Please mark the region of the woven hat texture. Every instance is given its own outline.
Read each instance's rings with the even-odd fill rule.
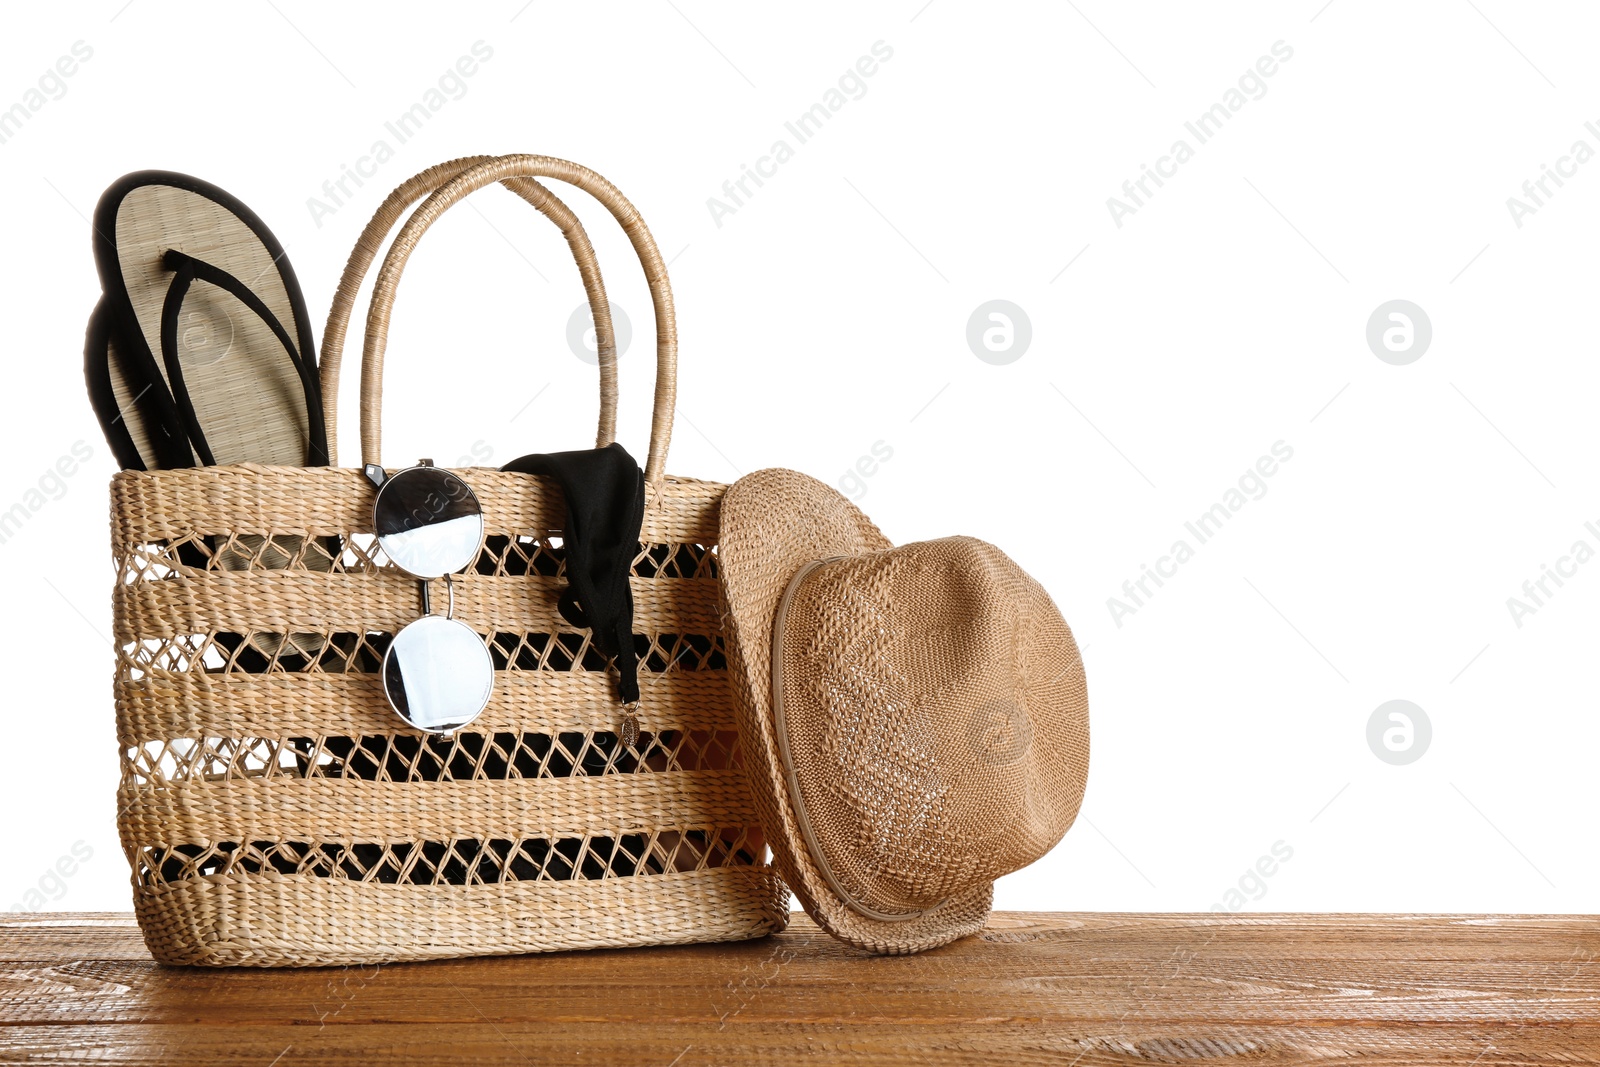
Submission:
[[[999,549],[971,537],[951,537],[894,548],[856,507],[829,487],[797,472],[774,470],[749,475],[730,488],[722,504],[719,545],[733,676],[756,799],[779,870],[817,921],[842,939],[880,953],[911,952],[945,943],[980,928],[990,907],[993,879],[1032,863],[1061,839],[1078,812],[1088,771],[1088,711],[1084,669],[1070,630],[1043,588]]]

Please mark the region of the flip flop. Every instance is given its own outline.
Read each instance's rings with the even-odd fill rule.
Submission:
[[[281,245],[256,213],[225,191],[199,179],[171,172],[141,171],[120,178],[101,198],[94,215],[95,255],[104,293],[102,329],[108,331],[123,371],[124,391],[151,413],[147,429],[152,439],[169,437],[185,446],[162,449],[162,467],[252,462],[273,465],[314,466],[327,464],[327,446],[317,374],[314,335],[300,287]]]
[[[148,398],[148,387],[134,386],[122,354],[117,349],[106,303],[103,297],[90,315],[84,348],[85,372],[91,403],[115,458],[122,469],[151,470],[170,466],[173,459],[181,459],[183,465],[190,463],[187,442],[173,437],[160,422],[152,398]]]
[[[91,318],[86,345],[86,371],[91,399],[115,456],[124,468],[155,469],[248,462],[292,466],[326,465],[328,459],[313,332],[301,289],[280,243],[257,215],[231,194],[190,175],[144,170],[122,177],[103,194],[94,215],[94,250],[104,296]],[[338,547],[307,546],[300,537],[252,535],[180,554],[187,565],[235,570],[288,567],[298,555],[309,570],[330,571]],[[235,666],[249,672],[302,669],[326,647],[320,634],[216,634],[217,643]]]

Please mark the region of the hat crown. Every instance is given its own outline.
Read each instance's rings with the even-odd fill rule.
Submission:
[[[844,899],[864,914],[885,918],[913,915],[1034,861],[1057,842],[1077,815],[1087,763],[1087,697],[1082,662],[1069,629],[1043,588],[993,545],[968,537],[953,537],[820,562],[798,575],[788,589],[774,636],[774,697],[788,774],[797,793],[808,849]]]

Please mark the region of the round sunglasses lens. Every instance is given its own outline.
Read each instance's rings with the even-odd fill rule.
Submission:
[[[432,467],[415,467],[400,471],[382,485],[374,506],[374,527],[380,547],[393,563],[415,577],[430,579],[458,572],[472,562],[484,537],[484,520],[478,499],[466,483],[446,470]]]
[[[461,621],[429,614],[407,626],[394,637],[383,661],[384,692],[393,708],[409,725],[426,732],[447,733],[467,725],[482,712],[492,693],[494,678],[493,662],[483,639]]]

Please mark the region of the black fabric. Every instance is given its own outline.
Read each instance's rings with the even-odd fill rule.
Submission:
[[[619,694],[624,704],[639,700],[636,654],[632,632],[633,602],[629,580],[633,560],[638,553],[644,506],[644,474],[623,446],[614,442],[605,448],[523,456],[505,465],[501,470],[553,477],[560,486],[566,505],[566,523],[563,532],[568,586],[560,600],[560,612],[572,625],[589,628],[601,652],[614,658],[620,674]]]

